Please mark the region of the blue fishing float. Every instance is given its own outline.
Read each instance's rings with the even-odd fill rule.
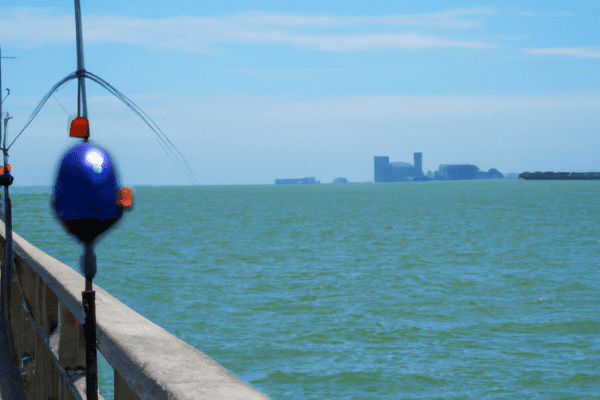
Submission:
[[[105,233],[122,217],[123,210],[130,205],[123,201],[123,191],[119,187],[118,178],[116,168],[108,152],[98,145],[86,143],[82,143],[75,146],[65,153],[60,163],[52,197],[51,205],[56,217],[67,231],[84,245],[85,249],[81,264],[82,272],[90,282],[96,275],[95,257],[93,253],[94,244]]]

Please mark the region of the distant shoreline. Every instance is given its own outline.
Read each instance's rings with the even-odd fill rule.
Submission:
[[[524,172],[519,175],[519,179],[532,180],[600,180],[600,172],[587,172],[583,173],[573,172],[533,172],[535,173],[528,172]]]

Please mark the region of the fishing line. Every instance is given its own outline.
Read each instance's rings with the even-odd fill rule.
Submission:
[[[171,159],[179,166],[177,162],[170,153],[169,151],[167,142],[157,133],[153,126],[149,124],[142,114],[144,112],[132,102],[125,96],[101,78],[96,76],[91,76],[87,77],[92,80],[98,84],[103,87],[120,100],[126,105],[137,115],[154,131],[157,136],[157,140],[159,144]]]
[[[56,90],[52,95],[61,108],[68,114],[66,115],[70,115],[68,111],[65,108],[59,101],[55,94],[56,93],[62,90],[68,86],[71,81],[69,81],[64,85]]]
[[[74,79],[78,79],[82,76],[95,82],[104,88],[120,100],[137,115],[141,118],[148,127],[155,133],[157,141],[163,150],[176,165],[183,171],[193,184],[199,184],[187,161],[183,155],[160,128],[141,108],[110,84],[98,76],[88,71],[74,72],[68,75],[52,87],[48,93],[43,98],[34,110],[23,128],[7,148],[7,151],[12,146],[39,113],[47,101],[55,92],[60,90],[70,81]]]
[[[139,116],[156,135],[164,145],[163,148],[167,154],[184,172],[193,183],[198,184],[198,183],[187,161],[183,155],[154,121],[138,106],[126,96],[100,77],[88,71],[85,71],[85,76],[102,86],[114,95],[130,108],[133,112]],[[181,164],[182,161],[184,165]]]
[[[24,127],[20,132],[13,140],[9,146],[5,149],[9,150],[10,148],[21,135],[30,124],[40,111],[49,98],[56,90],[67,82],[73,79],[77,78],[75,71],[64,78],[52,87],[50,91],[44,96],[38,105],[34,110],[27,121]]]
[[[66,110],[58,100],[54,94],[54,92],[52,95],[61,108],[65,111],[65,114],[66,112],[68,116],[69,114],[67,110]]]

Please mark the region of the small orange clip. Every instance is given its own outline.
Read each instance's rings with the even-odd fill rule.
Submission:
[[[124,187],[119,190],[117,204],[123,207],[131,207],[132,203],[132,201],[133,193],[131,189],[126,187]]]

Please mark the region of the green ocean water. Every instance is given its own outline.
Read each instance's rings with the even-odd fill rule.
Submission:
[[[134,210],[98,245],[98,274],[95,282],[127,305],[216,360],[240,378],[275,399],[600,399],[600,182],[589,181],[458,181],[417,183],[269,186],[179,187],[134,187]],[[49,211],[50,188],[16,188],[12,189],[15,231],[39,248],[77,269],[81,249],[67,237]],[[105,362],[100,365],[100,390],[105,399],[112,399],[112,370]]]

